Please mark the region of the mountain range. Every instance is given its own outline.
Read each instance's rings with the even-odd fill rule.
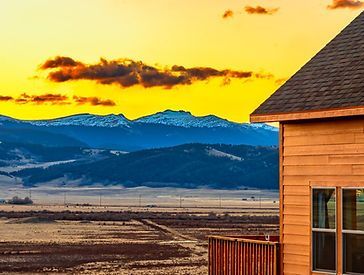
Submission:
[[[212,115],[197,117],[188,112],[168,110],[134,120],[129,120],[123,114],[116,115],[112,114],[103,116],[88,114],[82,114],[48,120],[19,120],[4,116],[0,116],[0,141],[31,143],[38,143],[50,146],[81,146],[106,149],[115,149],[129,151],[135,151],[145,149],[175,146],[188,143],[203,143],[214,144],[219,143],[240,145],[238,144],[269,146],[278,144],[278,132],[277,128],[264,124],[235,123]]]
[[[203,187],[233,189],[245,187],[264,188],[278,188],[278,132],[277,128],[264,124],[235,123],[212,115],[197,117],[188,112],[169,110],[129,121],[124,115],[103,115],[82,114],[48,120],[20,120],[0,115],[0,182],[20,182],[26,186],[35,186],[45,184],[60,186],[120,185],[127,187],[147,186],[152,187],[179,187],[192,188]]]
[[[180,146],[164,148],[143,150],[135,152],[111,154],[107,151],[97,152],[97,156],[79,159],[50,166],[46,168],[42,167],[28,168],[13,172],[9,175],[22,178],[26,186],[32,186],[47,183],[62,185],[68,183],[79,186],[102,185],[120,185],[126,187],[146,186],[151,187],[174,187],[191,188],[204,187],[222,189],[234,189],[246,187],[273,189],[277,188],[278,176],[278,151],[276,147],[262,147],[242,145],[204,144],[186,144]]]

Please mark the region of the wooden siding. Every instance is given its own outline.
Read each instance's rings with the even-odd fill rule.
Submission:
[[[283,266],[284,274],[311,274],[311,219],[310,186],[332,186],[343,187],[363,185],[364,176],[364,118],[360,117],[340,120],[300,122],[294,123],[281,123],[281,149],[282,154],[281,161],[281,178],[280,189],[283,203],[281,207],[281,235]]]
[[[253,114],[250,115],[250,122],[275,122],[294,121],[298,121],[315,119],[336,118],[342,117],[363,116],[364,114],[364,107],[353,107],[351,108],[343,108],[326,110],[308,111],[297,112],[274,114],[269,114],[265,115]]]

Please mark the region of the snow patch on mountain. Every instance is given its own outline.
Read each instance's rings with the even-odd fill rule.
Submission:
[[[182,111],[178,111],[166,110],[166,111],[143,117],[135,120],[135,122],[143,123],[156,124],[160,124],[181,127],[188,128],[192,127],[205,128],[222,127],[227,128],[237,124],[213,115],[201,116],[193,116],[190,112]]]
[[[78,115],[48,120],[43,120],[27,121],[27,122],[37,126],[78,126],[101,127],[105,127],[109,128],[120,127],[129,127],[130,122],[125,116],[121,114],[117,115],[112,114],[103,116],[88,114],[82,114]]]
[[[238,161],[242,161],[243,159],[243,158],[227,153],[217,150],[213,148],[210,148],[206,149],[206,151],[209,156],[219,157],[228,158],[232,160]]]
[[[191,112],[167,110],[166,111],[160,112],[133,120],[129,120],[122,114],[115,115],[115,114],[104,115],[82,114],[59,118],[44,120],[20,120],[14,119],[4,116],[0,116],[0,125],[9,121],[18,123],[23,122],[38,126],[43,126],[47,127],[56,126],[80,126],[93,127],[116,128],[131,128],[135,124],[155,124],[179,127],[188,128],[231,128],[240,129],[244,131],[247,129],[249,130],[278,132],[278,128],[262,123],[238,123],[223,119],[214,115],[199,116],[195,116],[190,113]]]
[[[261,129],[277,132],[280,130],[276,127],[275,127],[262,123],[253,123],[249,124],[250,126],[251,127],[257,129]]]

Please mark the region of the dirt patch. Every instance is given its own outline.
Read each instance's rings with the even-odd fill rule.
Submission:
[[[36,244],[14,243],[3,243],[0,247],[0,260],[1,272],[42,272],[51,270],[54,272],[65,272],[71,268],[87,263],[94,262],[105,262],[118,260],[121,263],[127,263],[146,260],[152,261],[165,260],[180,257],[186,257],[190,256],[190,251],[182,247],[173,245],[147,244],[85,244]]]
[[[46,217],[26,217],[28,218],[11,219],[8,221],[7,222],[7,223],[12,224],[29,224],[46,223],[55,223],[56,221],[50,218]]]
[[[265,216],[261,215],[249,215],[242,213],[228,213],[218,214],[202,212],[189,212],[187,208],[185,212],[118,211],[114,212],[106,211],[93,212],[89,211],[0,211],[0,251],[0,274],[18,273],[107,274],[153,274],[207,274],[207,235],[227,235],[262,234],[267,232],[278,233],[278,217],[274,215]]]

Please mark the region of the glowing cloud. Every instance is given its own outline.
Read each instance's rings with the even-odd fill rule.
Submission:
[[[74,102],[75,102],[79,105],[89,104],[93,106],[115,106],[116,104],[115,102],[109,99],[101,99],[97,97],[82,97],[74,96],[73,98]]]
[[[102,99],[98,97],[85,97],[73,96],[72,100],[67,96],[60,94],[53,94],[49,93],[40,95],[30,95],[26,93],[22,93],[21,95],[15,98],[11,96],[0,96],[0,102],[2,101],[7,102],[11,101],[17,104],[35,104],[40,105],[44,104],[59,105],[68,105],[72,103],[76,103],[78,105],[84,105],[86,104],[94,106],[104,106],[109,107],[117,105],[115,102],[109,99]]]
[[[14,98],[11,96],[0,96],[0,101],[12,101]]]
[[[175,65],[170,68],[163,69],[144,64],[143,62],[126,59],[113,60],[109,61],[101,59],[99,63],[89,65],[72,59],[68,57],[55,57],[57,58],[47,60],[40,68],[43,70],[50,70],[48,73],[48,79],[54,82],[64,82],[72,80],[93,80],[100,84],[117,84],[122,87],[126,88],[131,86],[140,85],[145,88],[154,87],[163,87],[169,89],[177,85],[190,85],[197,81],[201,81],[219,77],[226,78],[234,78],[239,79],[252,78],[271,78],[272,74],[267,74],[266,77],[262,74],[249,71],[220,70],[208,67],[200,67],[186,68],[182,66]]]
[[[64,95],[58,94],[51,94],[49,93],[41,95],[29,95],[25,93],[22,93],[18,98],[14,99],[15,102],[19,104],[24,104],[28,103],[41,104],[49,103],[53,105],[57,105],[70,104],[67,102],[68,98],[68,97]]]
[[[223,19],[227,19],[233,17],[234,16],[234,12],[233,11],[229,9],[230,10],[226,10],[222,16]]]
[[[358,9],[364,7],[364,2],[357,0],[333,0],[331,5],[328,5],[327,8],[330,9],[348,8],[351,9]]]
[[[277,12],[278,12],[279,8],[267,8],[260,6],[253,7],[251,6],[246,6],[245,8],[245,12],[249,14],[269,15],[271,15]]]

